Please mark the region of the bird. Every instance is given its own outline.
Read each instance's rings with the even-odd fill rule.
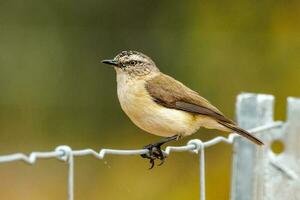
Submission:
[[[217,108],[197,92],[186,86],[182,83],[168,75],[161,72],[155,63],[149,56],[137,51],[127,50],[129,51],[123,51],[117,55],[113,59],[103,60],[101,62],[115,68],[116,73],[117,87],[117,94],[122,109],[136,126],[149,133],[163,137],[163,139],[155,143],[147,145],[143,148],[150,150],[145,154],[140,155],[150,160],[152,170],[156,159],[160,160],[160,166],[165,160],[166,156],[160,148],[165,143],[185,137],[195,133],[201,128],[214,129],[226,132],[234,132],[246,138],[255,144],[259,145],[263,145],[262,141],[252,135],[247,131],[239,127],[235,122],[228,118]]]

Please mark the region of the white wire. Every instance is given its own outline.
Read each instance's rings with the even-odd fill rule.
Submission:
[[[0,156],[0,163],[11,162],[21,160],[29,164],[34,164],[37,159],[56,158],[67,162],[68,166],[68,200],[74,200],[74,156],[80,156],[92,155],[99,159],[103,159],[106,155],[110,154],[117,155],[139,155],[143,154],[148,153],[147,149],[128,150],[108,149],[102,149],[98,152],[92,149],[72,150],[71,147],[64,145],[56,147],[55,151],[47,152],[33,152],[28,155],[21,153]],[[204,148],[214,145],[218,143],[223,142],[231,144],[238,135],[232,132],[227,138],[219,136],[208,141],[204,142],[198,139],[194,140],[190,140],[185,146],[169,146],[163,151],[168,155],[172,152],[178,152],[191,151],[195,153],[199,153],[200,167],[200,200],[205,200],[205,157]],[[284,123],[280,121],[276,121],[247,131],[251,133],[255,133],[268,130],[274,128],[281,127]]]
[[[205,187],[206,186],[205,181],[205,147],[202,142],[200,153],[201,152],[199,155],[200,159],[199,158],[200,164],[200,200],[205,200],[206,196]]]
[[[68,200],[74,200],[74,158],[72,149],[68,146],[64,145],[56,148],[55,151],[60,151],[64,154],[59,158],[62,160],[67,162],[68,164]]]
[[[191,140],[190,139],[189,144],[192,144],[196,146],[196,150],[193,151],[197,151],[197,152],[199,155],[199,172],[200,180],[199,178],[200,183],[199,187],[200,191],[200,200],[205,200],[206,197],[205,192],[205,147],[204,143],[200,140],[194,139],[196,140]]]

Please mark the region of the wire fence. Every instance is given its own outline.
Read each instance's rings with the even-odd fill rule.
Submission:
[[[28,155],[21,153],[0,156],[0,163],[3,163],[17,161],[23,161],[29,164],[36,164],[37,159],[41,159],[56,158],[65,161],[68,165],[68,200],[74,200],[74,157],[78,156],[82,156],[91,155],[99,159],[103,159],[107,155],[111,154],[116,155],[139,155],[143,154],[148,153],[147,149],[128,150],[108,149],[102,149],[98,152],[92,149],[72,150],[72,148],[66,145],[63,145],[56,147],[54,151],[46,152],[33,152]],[[228,137],[224,137],[220,136],[208,141],[204,142],[200,140],[196,139],[191,140],[184,146],[168,146],[164,151],[165,155],[170,155],[171,152],[191,152],[199,154],[199,173],[200,177],[199,180],[200,200],[205,200],[206,197],[205,192],[205,148],[209,147],[221,142],[232,144],[235,138],[240,136],[234,133],[230,133]],[[275,128],[281,127],[285,124],[281,121],[271,122],[271,123],[248,130],[251,133],[256,133],[268,130]]]

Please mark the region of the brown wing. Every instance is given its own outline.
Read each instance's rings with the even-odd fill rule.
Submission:
[[[258,139],[250,134],[250,133],[239,127],[231,120],[227,118],[215,107],[209,103],[206,99],[202,97],[197,93],[171,77],[166,75],[162,74],[148,81],[147,80],[146,88],[148,92],[155,102],[163,106],[170,108],[203,115],[208,116],[216,120],[220,124],[237,133],[247,138],[253,142],[262,146],[263,142]]]
[[[148,81],[147,80],[146,88],[150,95],[157,103],[166,107],[181,110],[188,112],[204,115],[211,117],[219,121],[226,122],[226,123],[235,124],[234,122],[224,116],[217,108],[212,105],[204,98],[194,91],[190,89],[178,81],[169,76],[165,75],[160,75]]]

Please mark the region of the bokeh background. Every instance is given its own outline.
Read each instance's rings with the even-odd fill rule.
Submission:
[[[234,117],[235,99],[240,92],[270,93],[276,96],[276,118],[285,119],[285,102],[287,96],[300,96],[300,2],[296,0],[282,1],[263,0],[259,1],[240,0],[218,1],[166,1],[126,0],[44,1],[0,0],[0,155],[18,152],[45,151],[53,150],[57,145],[66,144],[75,149],[88,148],[124,148],[128,149],[139,148],[160,138],[145,133],[132,124],[121,110],[117,99],[115,75],[114,70],[100,63],[101,59],[112,58],[122,50],[138,50],[152,57],[163,72],[172,75],[200,93],[216,105],[229,116]],[[148,171],[149,163],[137,156],[120,157],[111,155],[102,160],[97,160],[91,157],[75,158],[75,198],[92,200],[101,199],[109,200],[124,199],[168,199],[177,200],[198,198],[198,156],[188,153],[176,153],[169,157],[165,165]],[[32,167],[21,162],[0,164],[0,199],[7,200],[66,199],[66,164],[53,159],[40,161]],[[219,144],[207,150],[207,199],[228,199],[230,191],[231,157],[231,145]],[[197,135],[172,144],[184,144],[191,138],[209,139],[221,134],[220,132],[200,130]]]

